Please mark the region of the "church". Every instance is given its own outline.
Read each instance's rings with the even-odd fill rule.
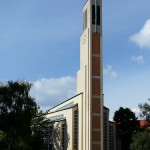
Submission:
[[[46,117],[50,120],[50,124],[48,138],[48,150],[116,150],[115,128],[115,124],[109,121],[109,108],[104,107],[103,103],[104,99],[103,94],[103,67],[102,35],[102,0],[87,0],[87,1],[83,8],[83,32],[80,38],[80,68],[77,74],[77,95],[67,100],[48,110],[47,111],[47,115]]]

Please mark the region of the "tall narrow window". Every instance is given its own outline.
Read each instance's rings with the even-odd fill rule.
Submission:
[[[52,150],[53,150],[53,126],[50,126],[49,131],[48,135],[49,133],[49,149]]]
[[[65,150],[65,124],[66,123],[62,124],[62,138],[61,136],[62,140],[62,150]]]
[[[83,15],[83,29],[84,31],[87,27],[87,11],[86,9]]]
[[[74,150],[78,150],[78,110],[74,111],[74,134],[73,138],[74,144],[73,143],[74,149]]]
[[[104,150],[105,150],[109,149],[107,148],[108,142],[108,117],[107,119],[108,115],[107,117],[107,112],[105,112],[103,113],[103,117],[104,121],[103,119],[104,127],[103,129],[104,133]]]
[[[92,24],[100,25],[100,6],[96,6],[95,8],[95,5],[92,5]],[[96,10],[95,11],[95,9],[96,9]]]
[[[97,6],[97,25],[100,25],[100,6]]]
[[[95,5],[92,5],[92,24],[95,24],[96,19],[95,21],[96,18],[95,15]]]

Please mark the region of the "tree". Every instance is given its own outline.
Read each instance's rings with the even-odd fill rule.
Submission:
[[[150,139],[150,129],[148,128],[150,125],[150,104],[146,102],[142,104],[141,102],[139,105],[140,113],[140,117],[144,119],[145,121],[146,119],[146,123],[145,125],[142,129],[141,132],[136,133],[138,134],[133,135],[132,140],[132,142],[130,146],[131,150],[149,150],[150,146],[150,141],[147,139]],[[150,101],[150,99],[147,100]]]
[[[132,144],[131,142],[130,149],[133,150],[149,150],[150,148],[150,139],[149,141],[150,137],[150,129],[146,129],[142,132],[137,132],[137,133],[133,135],[132,140]]]
[[[0,149],[2,149],[2,150],[7,146],[6,139],[6,134],[2,131],[0,129]]]
[[[139,105],[140,113],[140,117],[149,122],[150,124],[150,103],[149,105],[146,101],[145,103],[142,104],[141,102]],[[150,101],[150,99],[147,100]]]
[[[47,118],[45,117],[47,114],[48,113],[44,113],[38,109],[37,112],[37,113],[36,117],[32,119],[32,124],[31,128],[32,128],[31,145],[32,149],[35,150],[35,149],[37,150],[41,150],[43,147],[44,129],[44,128],[49,126],[49,119],[45,119]]]
[[[138,131],[140,126],[138,120],[137,122],[137,117],[136,117],[134,112],[133,112],[128,108],[126,108],[120,107],[118,111],[115,112],[114,117],[115,118],[113,118],[116,123],[117,136],[121,141],[121,150],[129,150],[129,148],[131,141],[132,134],[137,132]]]
[[[18,143],[19,143],[20,147],[22,145],[28,145],[31,135],[31,124],[32,118],[36,116],[37,105],[36,104],[35,99],[30,96],[29,93],[30,89],[32,85],[30,83],[26,82],[14,81],[16,82],[10,81],[6,82],[8,83],[0,83],[0,129],[5,136],[6,140],[4,141],[8,143],[5,144],[8,145],[8,149],[9,149]]]

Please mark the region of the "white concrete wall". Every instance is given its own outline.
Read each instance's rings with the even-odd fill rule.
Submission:
[[[49,118],[56,116],[61,115],[63,114],[66,119],[67,131],[67,135],[68,141],[67,150],[73,150],[73,124],[74,126],[73,121],[73,112],[78,108],[79,113],[78,118],[79,116],[78,120],[79,118],[78,122],[79,120],[78,124],[79,122],[78,127],[79,125],[78,134],[78,142],[79,150],[84,150],[82,149],[83,145],[83,108],[82,108],[83,106],[82,101],[83,103],[82,99],[83,95],[81,94],[71,99],[70,100],[63,103],[53,109],[51,109],[49,113],[46,117]],[[79,105],[72,108],[59,111],[56,111],[60,108],[70,103],[71,103],[74,102],[74,104],[78,104]]]

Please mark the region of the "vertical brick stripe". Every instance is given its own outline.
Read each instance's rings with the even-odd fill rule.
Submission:
[[[101,86],[100,69],[100,34],[98,33],[92,33],[92,76],[95,77],[95,76],[100,78],[92,78],[92,96],[97,96],[97,98],[93,98],[92,101],[92,114],[95,113],[100,114],[101,110],[100,111],[100,107],[101,109],[100,104]],[[100,145],[101,141],[101,124],[101,115],[92,115],[92,144],[92,150],[99,150],[101,149]]]
[[[92,54],[96,55],[100,55],[100,34],[98,33],[92,33]]]
[[[92,125],[93,129],[100,129],[100,117],[98,116],[92,116]]]
[[[92,144],[92,150],[100,150],[101,149],[101,145],[99,144]]]
[[[92,75],[95,76],[100,76],[100,57],[97,57],[93,56],[92,59]]]
[[[100,113],[100,100],[98,99],[93,98],[92,101],[92,109],[93,111],[91,112],[96,113]]]
[[[92,81],[92,95],[95,96],[100,96],[100,79],[95,78],[97,79],[93,78]]]

